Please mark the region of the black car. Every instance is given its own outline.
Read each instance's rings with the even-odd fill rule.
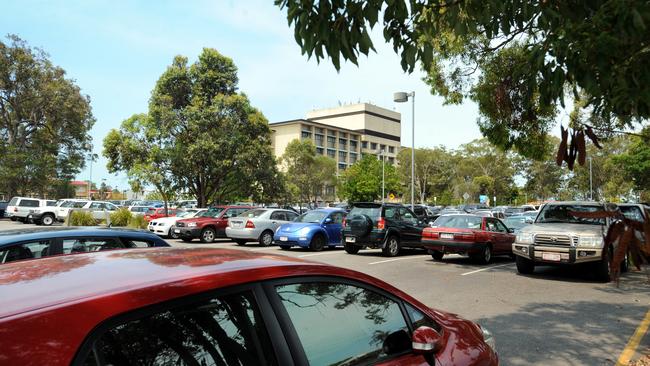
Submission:
[[[6,263],[19,260],[37,259],[55,255],[63,255],[113,249],[159,247],[166,247],[170,245],[154,234],[141,230],[88,227],[61,227],[59,228],[29,228],[17,230],[0,231],[0,265]]]
[[[422,248],[421,238],[423,229],[427,224],[417,218],[414,212],[407,207],[400,204],[383,203],[355,203],[348,214],[342,230],[342,238],[346,252],[350,254],[356,254],[362,248],[382,249],[383,255],[392,257],[398,255],[402,247]]]
[[[7,201],[0,201],[0,219],[5,217],[6,207],[7,209],[8,203]]]
[[[433,222],[439,215],[439,210],[434,209],[433,207],[422,205],[415,205],[413,210],[419,220],[423,222],[428,224]]]

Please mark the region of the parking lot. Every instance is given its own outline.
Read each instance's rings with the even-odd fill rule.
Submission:
[[[622,276],[620,285],[599,283],[578,268],[538,268],[533,276],[517,275],[514,262],[507,257],[497,258],[489,265],[477,265],[465,257],[454,255],[446,256],[442,262],[436,262],[422,251],[410,251],[396,258],[384,258],[379,250],[362,250],[358,255],[351,255],[340,249],[315,252],[299,249],[284,251],[275,246],[261,247],[256,243],[240,246],[228,240],[220,240],[212,244],[188,243],[168,239],[173,246],[206,246],[284,255],[335,265],[363,272],[379,278],[405,291],[431,307],[455,313],[480,323],[495,334],[502,365],[614,365],[624,349],[635,349],[638,354],[648,353],[650,337],[637,336],[640,344],[636,348],[633,336],[648,313],[650,301],[647,273],[632,271]],[[33,226],[2,220],[0,230]]]

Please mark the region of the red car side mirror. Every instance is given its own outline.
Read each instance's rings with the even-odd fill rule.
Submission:
[[[426,355],[427,354],[432,354],[438,351],[440,348],[441,335],[437,331],[432,328],[426,326],[422,326],[413,331],[412,342],[412,348],[414,353]]]

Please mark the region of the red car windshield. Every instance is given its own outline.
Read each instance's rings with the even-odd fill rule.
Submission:
[[[480,230],[482,227],[482,217],[466,215],[452,215],[448,216],[442,216],[437,219],[433,224],[434,227],[443,227],[463,229],[473,229]]]
[[[198,216],[203,217],[211,217],[213,218],[219,216],[219,214],[225,209],[223,208],[211,208]]]

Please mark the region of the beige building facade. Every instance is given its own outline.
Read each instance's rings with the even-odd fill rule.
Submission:
[[[315,145],[318,153],[336,160],[339,174],[366,154],[379,155],[383,151],[387,163],[394,164],[401,145],[401,115],[396,112],[370,104],[362,103],[335,108],[316,110],[308,112],[306,118],[275,123],[271,123],[273,151],[276,157],[282,156],[288,144],[295,139],[310,139]]]

